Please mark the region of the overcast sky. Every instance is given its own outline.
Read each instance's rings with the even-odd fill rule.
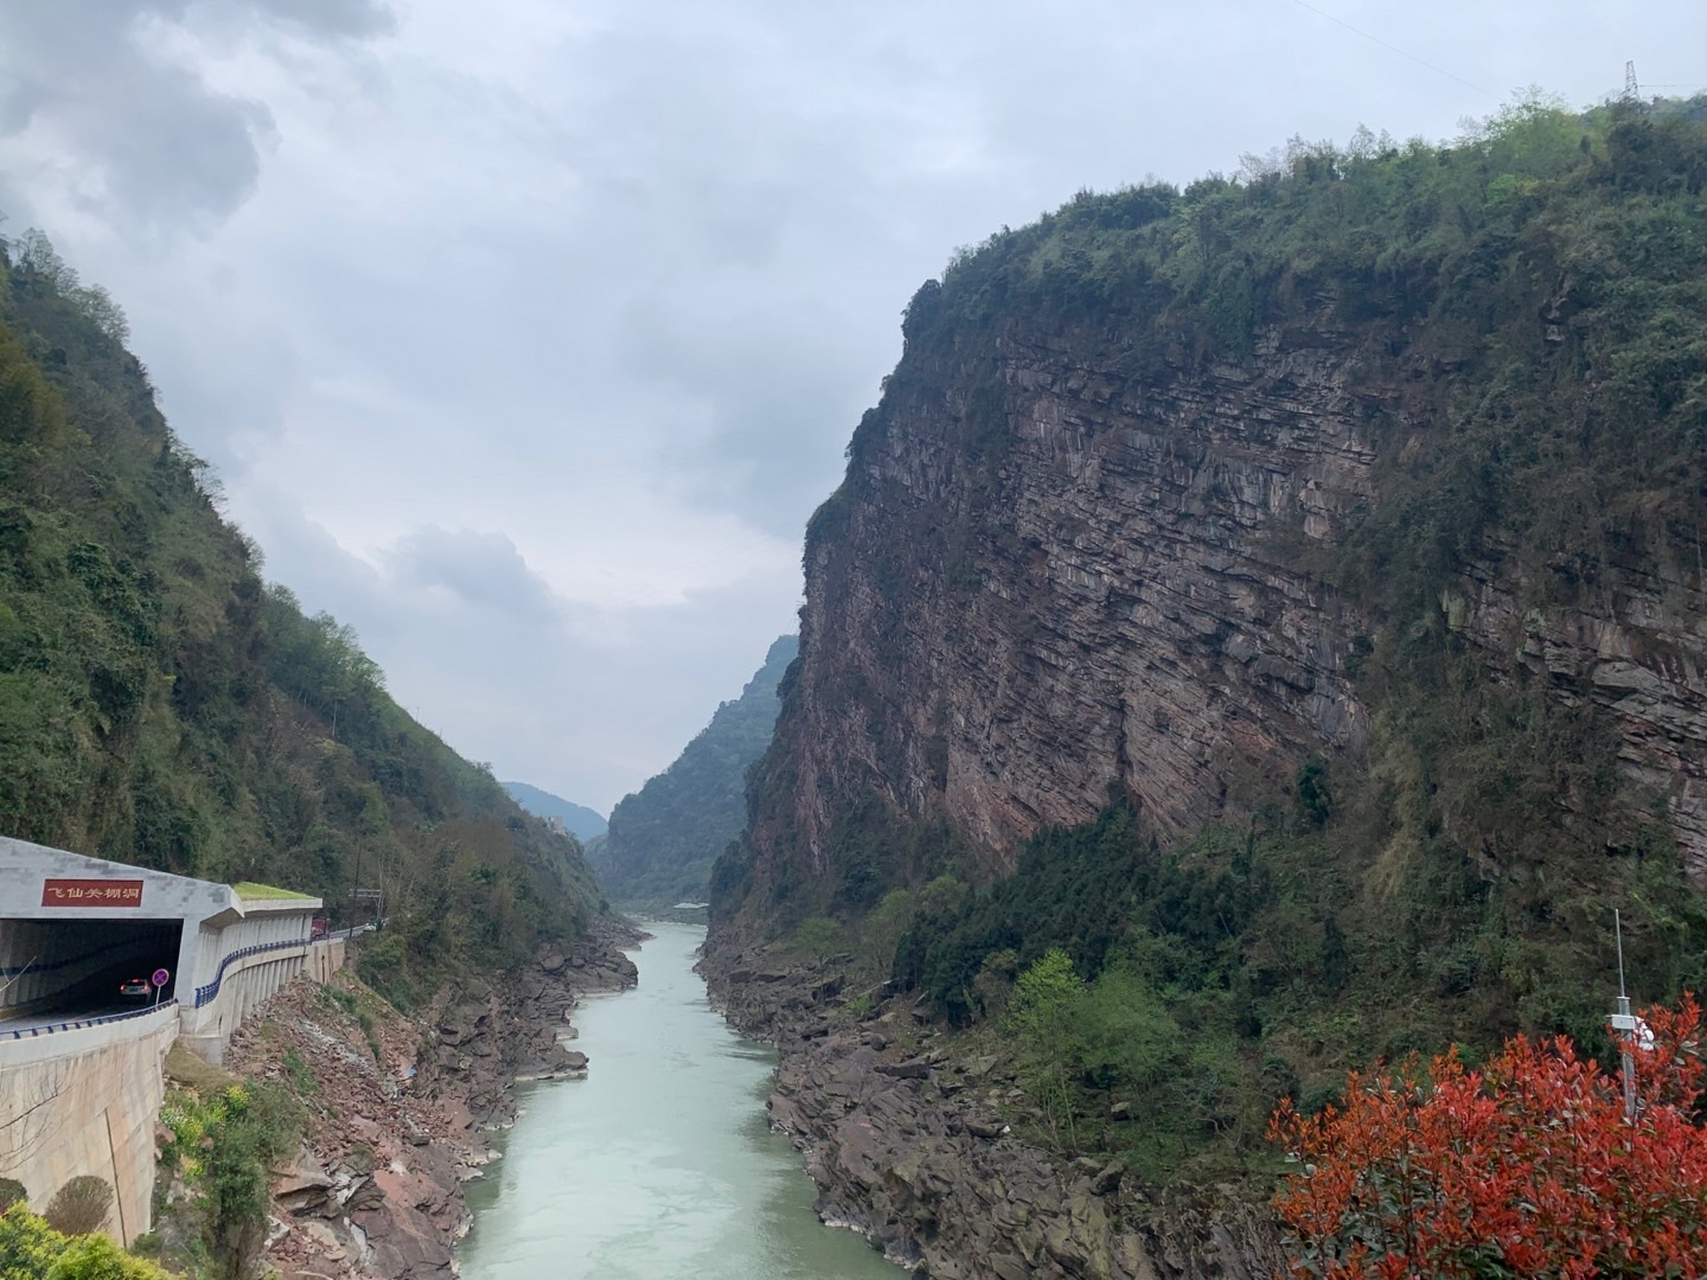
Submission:
[[[794,627],[803,521],[840,478],[844,443],[899,352],[898,313],[960,246],[1094,189],[1160,176],[1180,183],[1300,135],[1345,140],[1357,125],[1438,139],[1532,83],[1582,106],[1621,90],[1626,58],[1647,86],[1696,89],[1707,58],[1707,11],[1699,0],[1378,3],[1374,0],[862,1],[762,0],[0,0],[0,201],[11,234],[38,224],[72,264],[122,302],[175,429],[223,478],[230,515],[266,549],[268,575],[356,628],[399,700],[467,756],[602,811],[665,764],[759,665],[772,638]]]

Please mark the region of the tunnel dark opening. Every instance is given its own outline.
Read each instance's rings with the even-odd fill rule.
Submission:
[[[129,1012],[171,999],[176,994],[177,970],[183,924],[180,919],[0,919],[0,956],[6,961],[0,969],[0,1029],[11,1030],[23,1025],[41,1025]],[[163,988],[155,990],[151,977],[162,968],[171,976]]]

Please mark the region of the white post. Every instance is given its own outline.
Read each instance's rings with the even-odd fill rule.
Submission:
[[[1628,1124],[1634,1125],[1637,1111],[1636,1087],[1632,1046],[1637,1030],[1637,1020],[1631,1010],[1630,1001],[1626,993],[1621,937],[1621,921],[1619,911],[1615,909],[1615,926],[1620,988],[1616,1010],[1610,1022],[1620,1041],[1625,1117]]]

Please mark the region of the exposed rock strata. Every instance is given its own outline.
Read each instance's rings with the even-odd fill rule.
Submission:
[[[418,1020],[396,1017],[350,983],[344,1002],[311,983],[300,982],[280,993],[267,1011],[235,1037],[227,1063],[243,1075],[283,1079],[305,1098],[310,1124],[299,1160],[276,1178],[266,1261],[283,1277],[380,1277],[386,1280],[424,1280],[455,1275],[452,1250],[470,1222],[462,1188],[496,1158],[488,1135],[516,1118],[511,1085],[519,1079],[573,1078],[589,1069],[586,1056],[563,1048],[573,1006],[584,992],[623,990],[636,982],[635,966],[616,947],[634,941],[632,934],[612,928],[566,951],[543,949],[533,966],[501,983],[476,982],[441,994]]]
[[[1015,842],[1041,824],[1086,821],[1119,783],[1165,836],[1238,814],[1313,756],[1360,752],[1371,715],[1351,674],[1379,622],[1301,567],[1330,555],[1357,511],[1381,500],[1385,460],[1434,429],[1432,404],[1369,374],[1349,336],[1323,325],[1267,335],[1248,363],[1128,376],[1117,335],[1030,336],[1018,323],[972,338],[952,363],[908,355],[855,438],[847,481],[816,520],[808,545],[801,663],[760,782],[749,841],[759,886],[832,871],[835,822],[846,808],[874,794],[911,819],[948,815],[980,844],[996,873],[1008,871]],[[1560,699],[1591,699],[1611,716],[1629,780],[1665,800],[1690,867],[1707,871],[1707,607],[1694,554],[1651,570],[1611,563],[1593,600],[1569,608],[1529,604],[1542,595],[1494,541],[1440,604],[1450,623],[1483,648],[1498,677],[1515,679],[1520,665],[1545,674]]]
[[[1025,1277],[1082,1277],[1097,1280],[1170,1280],[1211,1276],[1245,1280],[1277,1274],[1284,1264],[1267,1206],[1228,1188],[1175,1188],[1154,1199],[1110,1161],[1062,1159],[1020,1139],[1004,1120],[1001,1107],[1013,1084],[990,1071],[993,1059],[966,1056],[933,1031],[916,1026],[903,1000],[892,1000],[858,1024],[837,1014],[832,1001],[839,979],[755,954],[712,950],[703,966],[715,998],[745,1034],[772,1039],[784,1053],[769,1106],[773,1126],[793,1137],[820,1192],[817,1209],[826,1222],[861,1230],[893,1260],[938,1280],[1020,1280]]]

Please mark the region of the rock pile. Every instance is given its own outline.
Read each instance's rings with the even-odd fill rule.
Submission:
[[[233,1039],[226,1063],[240,1075],[283,1080],[303,1099],[308,1117],[303,1146],[294,1164],[276,1176],[266,1262],[285,1280],[365,1276],[415,1280],[456,1275],[451,1249],[469,1227],[462,1187],[500,1157],[487,1136],[515,1120],[511,1086],[518,1079],[568,1079],[587,1074],[588,1058],[561,1043],[575,1034],[568,1019],[581,993],[629,988],[638,980],[634,965],[616,947],[636,941],[632,933],[610,929],[568,951],[544,950],[530,969],[501,981],[472,981],[459,990],[442,992],[418,1019],[404,1018],[345,972],[328,988],[302,981],[286,989]]]

